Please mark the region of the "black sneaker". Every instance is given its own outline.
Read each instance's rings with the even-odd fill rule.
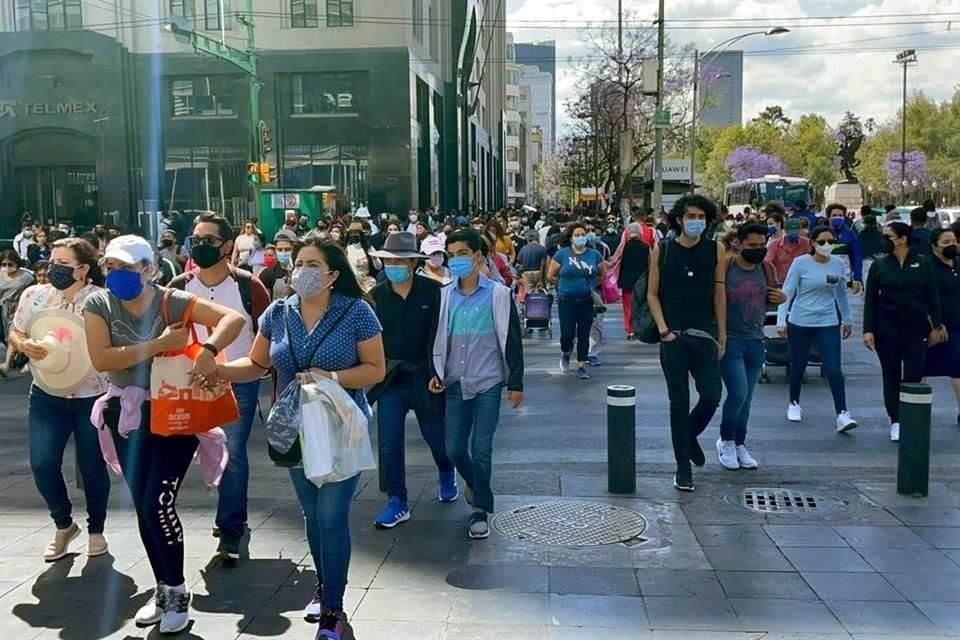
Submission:
[[[683,465],[679,465],[673,481],[674,487],[678,490],[688,492],[694,491],[694,486],[692,474],[692,471],[689,464],[685,464]]]
[[[318,623],[318,630],[316,636],[316,640],[354,640],[354,635],[353,630],[347,620],[345,613],[341,611],[328,610],[323,612]]]
[[[700,445],[696,437],[691,437],[690,450],[690,460],[696,467],[704,467],[706,462],[705,454]]]
[[[220,528],[216,526],[215,525],[212,529],[212,536],[215,538],[219,538],[221,534]]]
[[[220,557],[224,560],[234,561],[239,560],[241,556],[240,551],[240,539],[221,532],[217,552]]]
[[[489,537],[489,531],[488,518],[486,513],[482,511],[473,511],[470,516],[469,521],[468,535],[472,539],[484,539]]]

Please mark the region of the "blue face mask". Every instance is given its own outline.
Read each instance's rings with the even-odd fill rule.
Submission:
[[[283,266],[289,266],[291,263],[291,258],[292,254],[289,252],[277,252],[276,255],[277,261]]]
[[[574,246],[581,248],[586,246],[589,240],[588,236],[579,236],[572,239]]]
[[[830,217],[830,223],[833,228],[838,230],[843,228],[844,224],[844,218],[840,217]]]
[[[407,281],[410,276],[410,272],[406,265],[385,265],[384,270],[386,277],[392,283],[401,284]]]
[[[776,234],[779,228],[775,225],[771,225],[769,226],[768,227],[768,235],[772,236]]]
[[[125,270],[113,270],[106,276],[106,288],[119,299],[125,301],[133,300],[139,296],[143,290],[144,284],[141,278],[142,274],[140,272]]]
[[[587,238],[589,242],[594,242],[598,239],[597,238],[596,234],[594,232],[590,232],[587,234]]]
[[[470,256],[458,256],[450,259],[448,265],[452,275],[460,279],[468,277],[474,272],[474,259]]]
[[[692,238],[698,238],[702,235],[706,228],[706,220],[685,220],[683,223],[683,230],[685,235]]]

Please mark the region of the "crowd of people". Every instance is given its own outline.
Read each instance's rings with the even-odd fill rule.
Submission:
[[[390,530],[411,518],[405,476],[404,423],[412,410],[437,470],[436,499],[449,504],[463,495],[472,508],[465,532],[472,539],[488,538],[496,501],[492,490],[493,446],[504,395],[515,410],[524,402],[524,299],[535,294],[556,296],[561,369],[585,381],[600,363],[606,305],[621,301],[625,341],[638,341],[637,318],[652,317],[668,391],[670,432],[677,469],[672,484],[680,491],[694,491],[693,469],[707,463],[699,439],[723,401],[716,459],[727,469],[755,469],[760,465],[745,446],[752,400],[772,339],[788,343],[787,420],[803,421],[800,397],[806,367],[815,349],[833,399],[838,433],[857,428],[847,403],[840,345],[854,334],[849,296],[864,295],[863,342],[878,354],[891,440],[899,440],[898,385],[931,376],[950,376],[960,408],[960,269],[957,262],[958,229],[931,228],[925,207],[911,213],[911,223],[878,220],[871,210],[855,218],[841,205],[828,205],[821,218],[798,202],[789,213],[777,202],[733,216],[703,196],[687,196],[659,216],[635,207],[626,221],[614,212],[508,209],[489,215],[411,211],[402,219],[384,214],[375,222],[366,207],[339,218],[286,215],[281,229],[267,239],[255,219],[236,227],[218,214],[166,217],[155,245],[136,232],[99,226],[85,233],[65,225],[47,229],[26,219],[12,249],[0,254],[0,301],[7,352],[1,372],[6,377],[51,358],[51,343],[31,333],[36,319],[52,309],[71,313],[83,327],[91,369],[69,388],[53,389],[35,374],[29,397],[30,466],[57,531],[42,556],[50,563],[64,557],[80,534],[61,469],[68,438],[74,435],[87,512],[88,556],[107,554],[108,468],[122,475],[133,497],[141,539],[157,582],[151,598],[136,614],[136,623],[174,634],[189,625],[190,592],[184,578],[183,529],[176,512],[177,496],[194,455],[201,459],[205,480],[219,488],[213,531],[221,558],[238,562],[247,528],[247,493],[250,476],[247,449],[263,380],[272,378],[275,392],[324,379],[342,387],[365,416],[375,416],[387,502],[372,524]],[[317,485],[305,475],[299,445],[286,452],[271,446],[270,458],[289,473],[292,491],[301,505],[318,584],[303,617],[318,624],[318,638],[337,640],[351,636],[342,604],[351,554],[349,514],[359,477]],[[150,377],[155,356],[184,349],[193,340],[201,346],[193,364],[192,383],[203,390],[230,383],[239,417],[216,433],[161,435],[151,430]],[[699,396],[691,409],[690,378]]]

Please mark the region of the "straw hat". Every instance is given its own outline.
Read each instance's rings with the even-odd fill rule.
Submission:
[[[47,309],[33,315],[26,332],[30,339],[36,342],[47,351],[47,356],[41,360],[31,360],[30,365],[33,372],[34,380],[38,387],[50,394],[62,396],[76,390],[93,371],[87,347],[84,326],[81,318],[74,313],[59,309]]]

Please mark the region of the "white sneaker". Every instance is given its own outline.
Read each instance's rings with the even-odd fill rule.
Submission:
[[[138,610],[135,615],[135,624],[142,627],[154,625],[160,621],[166,608],[167,596],[167,588],[161,581],[157,586],[147,603]]]
[[[843,411],[838,414],[836,421],[837,429],[837,433],[846,433],[858,427],[858,423],[851,417],[848,411]]]
[[[166,587],[167,593],[166,607],[160,621],[159,630],[161,634],[172,634],[180,632],[188,626],[190,622],[189,611],[191,596],[190,590],[183,586],[182,590]]]
[[[746,445],[738,445],[736,448],[736,453],[740,468],[747,469],[758,469],[759,465],[755,459],[751,455],[745,446]]]
[[[740,468],[738,460],[736,446],[733,441],[723,441],[719,438],[716,442],[716,448],[718,453],[719,461],[723,467],[729,470],[736,470]]]
[[[788,421],[793,422],[802,422],[802,410],[799,404],[793,401],[789,406],[787,412],[787,417]]]
[[[893,442],[899,442],[900,438],[900,423],[892,423],[890,429],[890,440]]]

